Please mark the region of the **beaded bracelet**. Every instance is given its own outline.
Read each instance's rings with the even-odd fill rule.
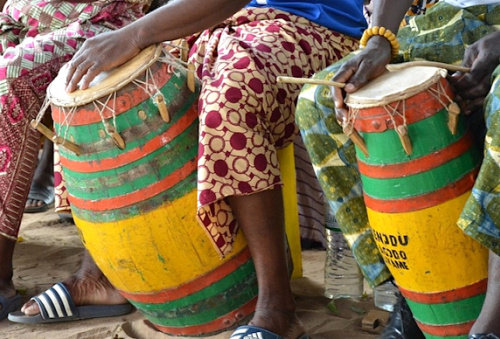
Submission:
[[[391,57],[394,58],[398,55],[400,46],[395,34],[388,29],[381,27],[375,26],[365,30],[360,41],[360,47],[363,48],[365,47],[369,39],[374,36],[382,36],[386,38],[390,42],[391,46]]]

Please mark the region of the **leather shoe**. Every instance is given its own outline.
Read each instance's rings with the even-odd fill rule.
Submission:
[[[468,339],[500,339],[498,336],[492,333],[488,333],[490,334],[472,334],[468,336]]]
[[[398,299],[394,307],[394,309],[390,316],[387,326],[381,334],[380,339],[425,339],[425,336],[419,328],[406,301],[399,292],[397,295]]]

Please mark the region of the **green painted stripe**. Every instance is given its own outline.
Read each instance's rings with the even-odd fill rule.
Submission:
[[[61,155],[70,160],[81,162],[90,161],[107,158],[113,158],[129,150],[140,146],[167,130],[171,125],[179,120],[192,106],[197,99],[197,94],[191,93],[180,109],[175,112],[170,112],[172,121],[168,124],[164,123],[159,116],[158,110],[152,99],[149,99],[132,108],[125,113],[121,114],[116,117],[117,130],[126,133],[134,130],[134,127],[144,130],[142,134],[133,135],[133,140],[127,140],[126,146],[125,150],[121,150],[114,145],[109,136],[103,139],[99,136],[99,130],[103,130],[105,126],[100,122],[87,125],[73,126],[65,127],[61,132],[61,126],[57,123],[55,127],[58,135],[62,136],[69,139],[73,138],[75,143],[81,146],[86,152],[79,156],[67,151],[62,146],[60,149]],[[138,110],[143,110],[147,116],[146,120],[139,119]],[[163,88],[161,92],[167,95],[167,89]]]
[[[163,206],[167,202],[172,202],[185,195],[196,190],[197,180],[197,173],[195,172],[185,179],[181,181],[167,191],[157,195],[149,199],[140,202],[128,207],[104,211],[97,213],[93,212],[93,211],[80,209],[73,205],[71,207],[73,212],[78,218],[95,223],[103,223],[116,222],[137,216],[143,215]],[[197,211],[193,211],[193,219],[196,212]]]
[[[136,191],[140,190],[162,180],[167,177],[190,161],[196,161],[198,152],[198,125],[196,121],[191,126],[182,133],[177,136],[166,145],[136,161],[115,169],[91,173],[77,172],[64,168],[64,173],[67,185],[73,196],[86,200],[98,200],[117,197]]]
[[[447,186],[457,181],[475,169],[480,160],[478,154],[471,149],[460,156],[434,169],[406,177],[383,179],[371,178],[361,174],[364,192],[373,198],[387,200],[408,198],[432,192]],[[398,173],[393,174],[398,176]]]
[[[216,283],[211,285],[204,289],[184,298],[160,304],[141,303],[130,300],[130,302],[142,312],[146,318],[156,324],[164,326],[189,326],[198,325],[212,321],[228,313],[240,308],[254,298],[258,293],[256,276],[252,260],[249,260],[233,272]]]
[[[452,135],[447,126],[448,115],[446,110],[442,110],[432,116],[412,124],[408,125],[408,135],[412,143],[413,148],[413,152],[410,156],[405,153],[398,135],[393,129],[378,133],[360,133],[363,137],[368,148],[369,155],[368,159],[361,151],[356,150],[357,157],[367,164],[376,165],[384,165],[407,162],[421,157],[427,155],[444,148],[460,139],[465,132],[467,128],[463,118],[459,119],[459,122],[456,135]]]
[[[468,337],[468,335],[450,336],[444,336],[446,337],[441,336],[437,336],[426,333],[424,333],[426,339],[467,339]]]
[[[415,318],[422,323],[432,325],[449,325],[468,322],[476,320],[481,310],[486,295],[483,292],[482,294],[468,298],[452,302],[437,304],[425,304],[412,301],[410,299],[406,298],[408,304]]]

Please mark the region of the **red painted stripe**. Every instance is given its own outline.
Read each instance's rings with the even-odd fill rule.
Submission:
[[[364,194],[364,198],[366,206],[375,211],[385,213],[402,213],[415,211],[438,205],[459,196],[472,188],[479,169],[477,168],[469,173],[459,180],[433,192],[409,198],[394,200],[387,200],[377,199]]]
[[[435,326],[427,324],[423,324],[417,320],[416,321],[420,329],[425,333],[436,336],[443,336],[441,337],[452,336],[467,335],[475,321],[475,320],[464,323],[455,324],[451,325],[437,325]]]
[[[146,200],[163,192],[164,192],[189,176],[189,175],[197,170],[197,161],[195,159],[185,164],[185,165],[160,181],[154,184],[137,191],[132,192],[128,194],[106,199],[94,200],[87,200],[76,197],[70,194],[69,199],[71,204],[80,209],[96,212],[108,211],[133,205],[139,202]]]
[[[375,165],[368,164],[359,159],[358,160],[359,171],[366,176],[372,178],[384,179],[389,178],[403,177],[420,173],[425,172],[438,167],[465,153],[473,144],[473,139],[470,133],[468,133],[454,143],[436,152],[431,153],[414,160],[402,163],[393,164]]]
[[[225,330],[239,322],[255,311],[257,301],[257,297],[255,297],[242,307],[227,314],[226,315],[211,322],[196,326],[182,327],[172,327],[153,324],[157,329],[167,334],[178,335],[185,335],[196,336],[210,334],[214,334]]]
[[[411,291],[403,288],[399,286],[401,293],[404,297],[414,302],[425,304],[438,304],[452,302],[461,300],[469,298],[485,293],[487,288],[487,279],[484,279],[476,283],[453,290],[440,292],[430,293],[426,293]]]
[[[76,172],[87,173],[91,173],[114,169],[133,162],[153,152],[167,144],[174,138],[180,134],[194,122],[198,118],[197,111],[192,107],[189,111],[184,114],[180,119],[169,127],[169,129],[160,135],[150,140],[146,143],[119,155],[113,158],[108,158],[93,160],[88,160],[80,161],[70,160],[65,157],[61,157],[61,162],[64,167]]]
[[[173,288],[160,292],[152,294],[132,293],[121,291],[119,292],[127,299],[138,302],[155,304],[164,303],[180,299],[202,290],[215,283],[216,283],[239,268],[242,264],[250,260],[251,256],[248,247],[245,247],[242,251],[219,267],[204,275],[198,277],[194,280],[181,285],[179,287]]]
[[[425,90],[411,97],[391,103],[385,106],[381,106],[361,109],[359,111],[354,124],[355,129],[361,132],[382,132],[388,129],[394,129],[393,124],[385,108],[386,107],[392,112],[389,108],[397,108],[398,112],[403,113],[403,105],[405,106],[404,113],[405,119],[403,122],[403,117],[398,115],[393,116],[398,126],[405,122],[408,125],[417,122],[434,115],[445,108],[441,103],[449,101],[443,93],[438,101],[434,96],[430,94],[429,90]],[[440,81],[443,86],[448,97],[453,99],[453,95],[450,84],[443,77]],[[437,84],[433,84],[430,88],[437,89]]]
[[[126,112],[140,103],[150,98],[150,95],[142,88],[132,83],[128,83],[124,88],[118,90],[117,94],[116,101],[110,100],[105,108],[99,107],[105,120],[113,117],[113,115],[117,116]],[[60,124],[70,121],[72,126],[88,125],[102,121],[101,115],[92,102],[91,103],[77,107],[76,112],[69,114],[70,108],[63,108],[53,104],[51,105],[52,117],[54,122]],[[168,65],[158,62],[149,67],[151,68],[155,84],[161,88],[170,80],[172,76],[168,69]],[[97,98],[94,102],[99,100],[104,101],[104,96],[101,98]],[[113,103],[115,105],[113,114]]]

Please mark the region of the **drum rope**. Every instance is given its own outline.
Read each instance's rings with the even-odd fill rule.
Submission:
[[[359,109],[349,109],[349,112],[346,119],[342,122],[342,127],[346,129],[350,132],[354,127],[355,122],[359,114]]]
[[[397,116],[401,117],[402,121],[403,121],[401,125],[406,128],[407,128],[406,112],[406,104],[405,99],[398,101],[396,105],[393,107],[389,105],[390,106],[384,106],[385,111],[387,112],[394,127],[394,130],[399,134],[401,134],[400,129],[396,128],[398,127],[395,117]],[[398,109],[401,103],[402,105],[402,114]]]
[[[116,106],[117,92],[115,91],[107,96],[104,103],[99,100],[92,101],[93,104],[100,117],[106,133],[111,136],[117,132],[117,121]],[[189,69],[188,62],[180,59],[167,51],[163,48],[161,55],[157,60],[170,66],[172,75],[179,77],[183,75],[183,71],[187,73],[195,73],[194,70]],[[144,80],[134,79],[131,82],[141,89],[151,97],[158,95],[162,95],[161,91],[156,82],[152,71],[149,67],[145,72]],[[68,110],[64,107],[60,107],[58,114],[58,121],[62,121],[59,125],[59,133],[65,126],[63,139],[66,140],[69,132],[69,127],[77,109],[76,105]],[[40,125],[47,109],[51,106],[52,98],[47,94],[35,119],[36,125]],[[112,122],[110,123],[105,116],[105,110],[110,110],[112,117]],[[111,99],[113,103],[111,107],[107,107]],[[184,48],[178,45],[173,46],[182,50]],[[60,117],[62,113],[65,117]]]
[[[443,104],[443,107],[448,107],[449,104],[453,102],[453,101],[447,93],[441,81],[437,83],[437,88],[435,89],[431,87],[428,90],[429,94],[434,97],[437,101],[439,101],[442,106]],[[443,96],[448,100],[448,103],[442,102],[444,101],[440,98]]]
[[[107,96],[106,101],[103,103],[98,100],[93,101],[94,107],[98,111],[103,125],[106,133],[110,136],[117,131],[116,118],[116,91]],[[112,125],[108,122],[104,116],[104,112],[106,108],[111,112],[112,116]],[[107,106],[111,98],[113,98],[112,103],[112,108]]]

